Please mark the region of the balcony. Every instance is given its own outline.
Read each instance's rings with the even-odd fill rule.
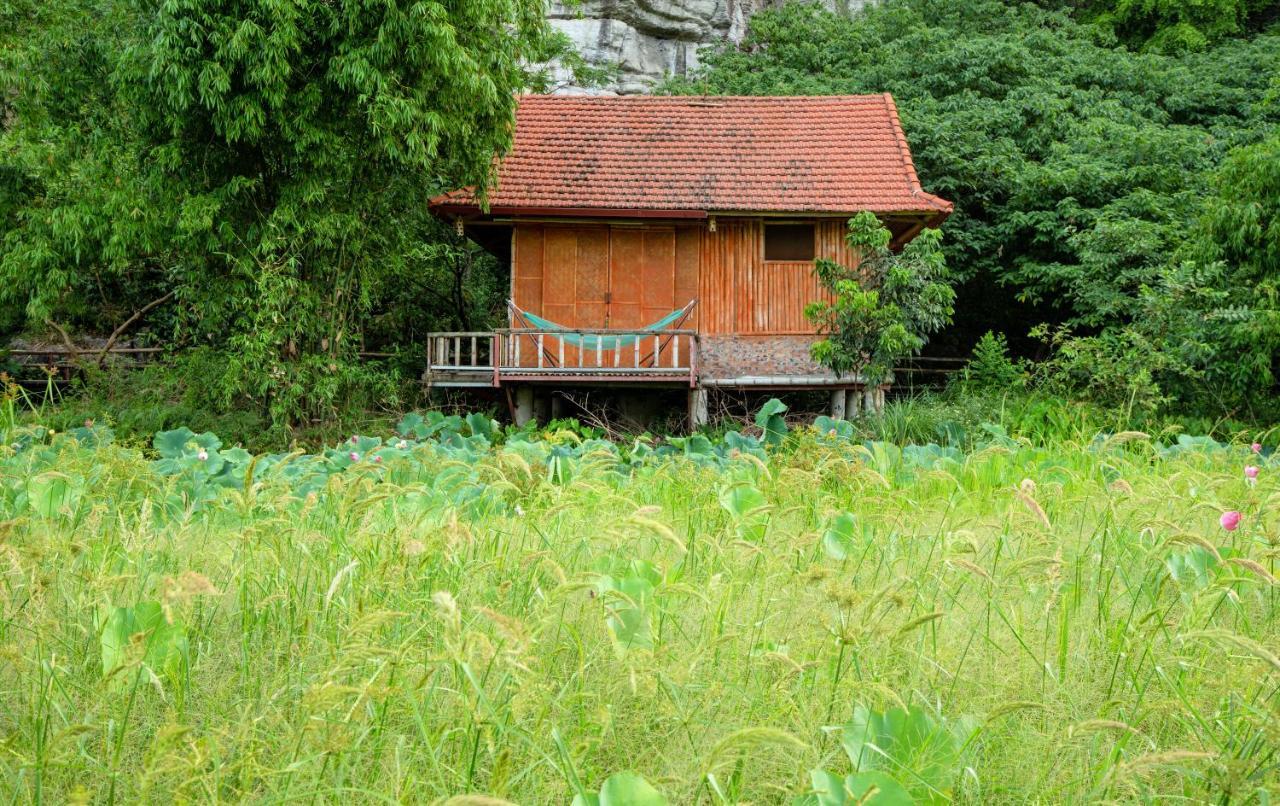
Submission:
[[[686,329],[666,329],[658,330],[509,328],[482,332],[440,332],[428,334],[429,363],[424,379],[429,387],[454,388],[500,387],[511,383],[537,383],[644,384],[697,387],[699,333]]]

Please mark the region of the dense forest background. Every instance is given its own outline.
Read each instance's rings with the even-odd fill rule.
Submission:
[[[889,91],[896,97],[922,180],[930,190],[956,202],[956,212],[944,226],[950,267],[960,285],[956,324],[934,347],[962,355],[987,328],[1005,332],[1019,353],[1051,359],[1052,380],[1103,402],[1252,412],[1273,393],[1280,359],[1280,217],[1280,36],[1262,32],[1275,20],[1280,4],[1244,3],[945,3],[897,0],[849,19],[803,3],[758,14],[742,46],[708,55],[703,76],[668,84],[671,92],[721,94],[819,94]]]
[[[542,0],[356,3],[309,0],[6,0],[0,17],[0,330],[47,339],[109,334],[134,317],[127,337],[174,350],[147,383],[183,400],[186,411],[241,409],[275,430],[403,400],[417,375],[425,330],[490,325],[501,309],[506,270],[430,218],[424,200],[444,188],[489,182],[493,158],[509,147],[513,91],[547,89],[545,65],[557,58],[590,75],[545,23]],[[894,93],[926,188],[956,202],[943,241],[959,292],[956,323],[928,348],[940,354],[966,355],[986,330],[1004,332],[1018,355],[1039,359],[1033,381],[1054,392],[1109,405],[1275,420],[1280,332],[1280,3],[1257,0],[1042,2],[888,0],[849,18],[798,2],[757,14],[746,42],[705,54],[701,73],[662,85],[661,92],[723,94]],[[392,352],[392,360],[370,364],[360,351]]]

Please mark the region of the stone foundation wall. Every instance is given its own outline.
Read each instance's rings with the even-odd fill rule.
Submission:
[[[702,335],[698,374],[704,379],[718,379],[748,376],[819,376],[835,378],[833,373],[813,360],[809,353],[810,346],[817,337],[809,335],[780,336],[776,335]]]

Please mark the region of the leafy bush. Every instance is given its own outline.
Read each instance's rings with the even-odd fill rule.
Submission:
[[[1137,328],[1127,327],[1107,330],[1096,336],[1075,336],[1066,328],[1053,331],[1041,327],[1035,333],[1045,338],[1053,349],[1051,357],[1036,367],[1038,381],[1048,393],[1066,396],[1082,391],[1093,402],[1127,411],[1137,409],[1153,411],[1168,401],[1156,379],[1159,372],[1170,368],[1167,355]]]
[[[403,381],[400,373],[377,362],[351,366],[351,371],[327,382],[344,384],[326,392],[331,395],[327,416],[291,427],[273,422],[267,406],[247,395],[229,396],[216,379],[229,370],[220,352],[212,350],[195,350],[137,369],[90,370],[56,402],[38,413],[40,421],[62,432],[90,421],[110,426],[121,440],[129,444],[149,444],[153,433],[188,426],[197,431],[212,431],[256,451],[286,450],[294,446],[321,443],[338,433],[369,430],[372,423],[394,423],[397,408],[416,401],[417,384]]]
[[[971,389],[986,390],[1009,391],[1019,388],[1025,383],[1026,374],[1019,362],[1010,359],[1007,341],[1004,335],[989,331],[980,338],[973,351],[972,357],[962,372],[961,379],[962,384]]]
[[[817,279],[833,294],[834,302],[816,301],[806,305],[805,314],[823,336],[811,348],[814,359],[840,375],[850,374],[876,384],[888,377],[899,359],[919,353],[930,335],[950,322],[955,294],[949,284],[937,229],[925,230],[899,253],[890,250],[891,233],[871,212],[861,212],[848,221],[847,243],[860,258],[858,266],[846,267],[825,259],[816,260]]]

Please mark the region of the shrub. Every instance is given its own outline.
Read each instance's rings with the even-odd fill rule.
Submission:
[[[967,388],[990,390],[1008,390],[1024,387],[1026,380],[1026,373],[1021,363],[1010,358],[1006,337],[1002,334],[989,331],[980,338],[974,348],[971,359],[963,371],[960,382]]]
[[[833,302],[819,301],[808,304],[804,312],[824,337],[811,347],[814,359],[838,373],[864,377],[874,383],[888,377],[898,359],[919,353],[930,335],[950,323],[955,298],[939,243],[941,234],[934,228],[923,232],[900,252],[890,250],[891,233],[871,212],[863,212],[848,221],[847,243],[862,258],[856,267],[846,267],[829,260],[816,260],[818,280],[836,297]]]

